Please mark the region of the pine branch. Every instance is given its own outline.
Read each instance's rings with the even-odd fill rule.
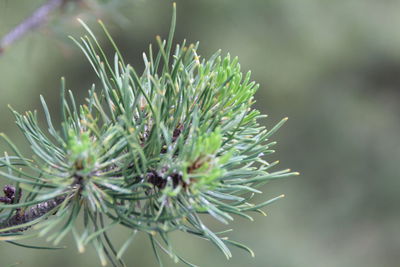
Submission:
[[[32,160],[26,159],[6,136],[0,135],[11,147],[15,155],[0,158],[0,176],[15,182],[15,188],[24,188],[30,192],[21,199],[10,186],[4,189],[4,197],[0,197],[0,208],[9,209],[12,215],[0,225],[1,240],[11,241],[21,237],[23,230],[50,217],[52,210],[57,210],[57,216],[37,225],[28,236],[44,235],[56,245],[71,231],[81,253],[88,243],[94,246],[103,265],[109,260],[115,266],[124,266],[119,260],[137,231],[148,235],[157,259],[160,250],[177,260],[193,266],[174,251],[169,239],[169,233],[179,231],[211,241],[227,258],[233,257],[228,246],[239,247],[254,255],[248,247],[224,236],[226,232],[214,232],[208,228],[203,215],[207,215],[226,225],[237,215],[252,220],[249,212],[265,213],[260,209],[283,197],[283,195],[258,203],[253,203],[254,193],[262,193],[259,188],[272,180],[299,174],[288,170],[273,170],[278,162],[268,162],[264,159],[275,151],[271,149],[276,143],[269,139],[288,119],[283,119],[269,130],[258,122],[264,115],[252,108],[258,85],[251,81],[250,72],[242,74],[237,58],[222,57],[218,51],[208,59],[201,59],[197,52],[198,44],[181,44],[172,49],[176,11],[174,7],[171,29],[166,41],[157,36],[158,52],[154,53],[151,45],[148,54],[143,54],[145,70],[140,74],[130,65],[125,63],[120,52],[102,23],[100,23],[115,49],[115,57],[110,61],[89,26],[81,22],[88,34],[78,40],[72,38],[87,58],[101,82],[101,91],[91,87],[85,104],[77,105],[71,90],[66,98],[64,78],[61,87],[61,126],[57,129],[52,125],[51,114],[42,96],[41,100],[48,126],[47,134],[39,124],[36,112],[14,113],[17,124],[29,143],[35,156]],[[124,226],[133,233],[118,251],[106,232],[115,225]],[[79,232],[76,226],[80,213],[83,218],[83,231]]]
[[[1,231],[3,229],[20,225],[29,223],[40,218],[50,212],[64,201],[66,197],[62,196],[46,201],[42,202],[31,207],[24,211],[20,209],[17,209],[15,214],[1,223],[0,225],[0,234],[9,233],[15,233],[24,231],[28,229],[34,225],[24,226],[26,227],[17,228],[7,231]]]
[[[45,23],[51,13],[63,6],[67,1],[76,1],[74,0],[49,0],[40,7],[33,12],[29,17],[24,20],[4,36],[0,41],[0,54],[3,53],[6,48],[14,43],[31,31],[39,27]]]

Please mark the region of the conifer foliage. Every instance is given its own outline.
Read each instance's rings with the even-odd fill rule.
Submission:
[[[238,59],[216,53],[207,60],[198,55],[198,44],[181,43],[173,48],[175,5],[169,38],[164,41],[157,37],[157,52],[150,46],[148,53],[143,55],[144,71],[140,73],[126,63],[104,26],[100,23],[115,49],[115,56],[108,59],[88,25],[81,22],[88,36],[73,40],[84,53],[100,80],[100,91],[93,85],[84,103],[78,106],[71,91],[65,92],[65,80],[62,78],[61,103],[62,125],[54,127],[45,100],[41,98],[48,125],[48,130],[40,128],[36,112],[19,113],[13,110],[17,124],[29,143],[34,154],[32,158],[24,157],[6,135],[1,136],[11,147],[13,156],[6,155],[0,159],[0,176],[9,181],[0,200],[2,204],[0,239],[26,247],[18,240],[44,236],[56,246],[69,232],[73,235],[80,252],[89,244],[94,246],[103,265],[124,266],[123,257],[137,231],[148,235],[157,259],[161,263],[159,252],[163,251],[175,260],[194,266],[175,252],[169,238],[171,232],[180,231],[208,240],[230,258],[229,246],[236,246],[252,252],[244,245],[226,238],[226,232],[215,233],[204,223],[202,214],[208,215],[227,225],[236,215],[252,220],[251,214],[255,212],[263,213],[260,209],[283,196],[252,204],[252,196],[261,193],[260,187],[271,180],[297,174],[288,170],[273,171],[276,162],[266,162],[275,144],[270,138],[286,120],[285,118],[270,130],[258,123],[264,116],[252,107],[258,85],[250,79],[250,73],[242,74]],[[124,244],[117,248],[108,233],[111,228],[120,225],[132,232]]]

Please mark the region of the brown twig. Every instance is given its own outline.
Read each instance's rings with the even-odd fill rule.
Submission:
[[[45,215],[58,206],[65,200],[66,196],[60,196],[55,198],[35,205],[24,211],[18,209],[15,214],[5,221],[0,224],[0,230],[2,229],[27,223],[39,218]],[[22,227],[7,231],[1,231],[1,234],[8,233],[12,233],[21,232],[27,230],[30,226],[26,227]]]
[[[0,54],[3,53],[6,48],[21,38],[29,32],[39,27],[45,23],[50,13],[63,6],[67,0],[49,0],[37,9],[27,18],[19,24],[4,36],[0,41]]]

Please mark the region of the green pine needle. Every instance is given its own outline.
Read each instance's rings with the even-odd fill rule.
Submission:
[[[94,245],[103,266],[108,262],[116,266],[125,266],[120,260],[137,231],[147,233],[158,261],[162,265],[160,251],[167,253],[171,258],[191,266],[195,266],[176,254],[168,238],[170,232],[181,231],[210,241],[228,258],[233,257],[228,246],[236,246],[254,254],[247,246],[222,236],[226,232],[216,233],[208,228],[200,215],[206,214],[225,224],[230,224],[235,215],[254,220],[247,212],[258,211],[283,196],[252,204],[253,195],[261,193],[260,186],[271,180],[298,174],[289,170],[272,171],[277,162],[269,163],[265,158],[275,151],[270,148],[277,144],[269,139],[285,122],[286,117],[270,130],[258,123],[264,116],[252,107],[258,86],[250,77],[250,72],[243,74],[237,59],[217,52],[206,60],[198,54],[198,44],[180,44],[173,48],[176,12],[174,5],[171,29],[167,40],[156,37],[159,50],[155,53],[150,45],[149,54],[143,54],[145,68],[141,73],[123,61],[121,54],[104,25],[100,23],[115,50],[114,59],[108,59],[92,31],[84,22],[80,21],[89,35],[78,39],[71,38],[84,53],[99,78],[101,90],[91,89],[85,104],[77,105],[71,92],[66,92],[64,77],[61,88],[61,124],[57,129],[53,124],[44,98],[40,96],[48,126],[47,134],[39,125],[36,112],[19,113],[13,110],[17,124],[25,136],[35,155],[31,160],[23,157],[16,146],[5,136],[1,135],[16,155],[0,158],[1,175],[26,192],[21,200],[11,200],[0,207],[11,212],[3,221],[0,239],[9,241],[45,235],[47,240],[57,244],[71,231],[81,253],[87,244]],[[114,225],[122,225],[132,232],[121,248],[115,248],[107,233]],[[80,234],[76,227],[81,215],[84,229]],[[20,233],[34,226],[29,235]]]

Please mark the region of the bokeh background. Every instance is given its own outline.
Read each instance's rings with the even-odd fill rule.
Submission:
[[[400,179],[399,175],[400,139],[400,0],[345,0],[331,1],[309,0],[178,0],[178,23],[176,40],[200,41],[200,52],[205,58],[218,49],[239,57],[243,70],[252,70],[254,80],[260,83],[256,107],[270,116],[263,122],[269,127],[287,115],[290,121],[274,136],[278,142],[277,151],[270,159],[280,159],[282,169],[287,167],[300,172],[301,176],[274,181],[263,188],[266,198],[284,193],[287,197],[266,208],[267,217],[257,217],[255,223],[238,218],[232,225],[231,239],[243,241],[255,251],[256,257],[252,258],[244,252],[233,248],[234,258],[228,261],[211,245],[204,241],[179,235],[174,236],[175,243],[183,254],[202,267],[244,266],[301,267],[327,267],[350,266],[355,267],[400,266]],[[83,98],[92,82],[98,83],[89,65],[77,47],[68,39],[66,35],[80,36],[83,32],[74,18],[80,16],[96,29],[96,18],[102,18],[109,28],[128,61],[138,68],[142,68],[141,55],[157,34],[165,37],[168,31],[171,13],[171,0],[115,0],[96,7],[69,6],[65,11],[50,18],[48,25],[31,33],[8,49],[0,58],[0,130],[12,137],[29,153],[29,149],[20,134],[8,109],[7,104],[20,111],[40,108],[39,94],[44,95],[57,122],[60,76],[66,76],[68,88]],[[67,238],[64,243],[69,247],[60,251],[35,251],[17,247],[4,243],[0,245],[0,266],[9,266],[15,263],[28,267],[44,267],[101,266],[92,248],[79,255],[72,240]],[[36,0],[13,1],[0,0],[0,36],[5,34],[45,1]],[[139,235],[125,256],[129,267],[158,266],[147,238]],[[165,256],[166,266],[184,266],[174,264]],[[123,234],[117,231],[113,234],[117,240],[123,238]],[[223,229],[216,222],[214,229]],[[104,41],[104,47],[112,48]]]

